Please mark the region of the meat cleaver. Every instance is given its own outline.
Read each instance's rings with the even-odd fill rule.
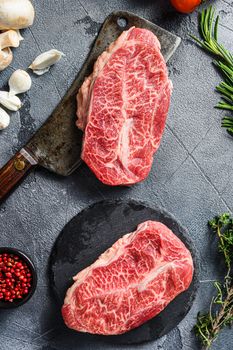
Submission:
[[[0,170],[0,201],[4,198],[29,171],[39,165],[59,175],[67,176],[77,169],[81,163],[80,157],[82,142],[82,132],[78,130],[75,125],[76,115],[76,94],[84,79],[87,76],[92,72],[93,65],[99,55],[104,51],[106,47],[118,37],[122,31],[134,26],[148,29],[158,36],[161,44],[161,49],[166,61],[170,58],[180,44],[181,39],[175,35],[140,17],[129,12],[121,11],[117,11],[109,15],[106,19],[96,39],[92,49],[84,65],[68,91],[52,114],[42,126],[23,148],[17,152],[13,158]]]

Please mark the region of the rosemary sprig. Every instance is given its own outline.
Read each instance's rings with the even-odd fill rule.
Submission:
[[[222,127],[223,127],[227,128],[228,132],[232,137],[233,135],[233,117],[225,116],[222,120]]]
[[[218,237],[218,250],[223,255],[227,270],[226,275],[222,283],[216,281],[214,285],[216,289],[216,296],[212,298],[212,299],[208,313],[197,315],[197,322],[194,327],[194,331],[204,347],[208,349],[216,339],[222,328],[232,325],[233,321],[233,282],[231,274],[233,265],[233,218],[228,214],[223,214],[208,222],[212,232]]]
[[[222,100],[216,105],[216,108],[233,111],[233,56],[231,52],[218,42],[218,31],[219,17],[218,15],[214,21],[215,15],[215,10],[211,5],[209,8],[205,9],[201,12],[200,19],[200,32],[202,40],[198,39],[195,35],[190,35],[197,43],[199,46],[213,55],[216,56],[217,60],[212,61],[224,77],[225,81],[219,84],[216,89],[221,95]],[[226,128],[229,134],[233,136],[232,131],[232,127],[227,124],[225,118],[232,118],[230,117],[225,117],[221,125]]]

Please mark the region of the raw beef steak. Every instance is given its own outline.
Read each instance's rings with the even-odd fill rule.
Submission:
[[[154,221],[146,221],[138,226],[137,230],[124,236],[115,243],[90,266],[78,273],[74,278],[75,282],[67,292],[62,310],[63,317],[67,326],[78,331],[97,334],[110,335],[122,334],[140,325],[158,314],[179,294],[188,288],[192,280],[193,272],[193,262],[190,252],[175,234],[162,223]]]
[[[160,44],[156,36],[149,30],[132,27],[127,31],[123,32],[116,41],[111,44],[107,50],[100,55],[95,64],[93,72],[84,82],[77,95],[78,108],[77,113],[77,126],[84,131],[83,147],[81,157],[100,180],[104,183],[110,185],[127,185],[136,183],[143,180],[147,177],[153,163],[153,155],[159,147],[169,107],[172,84],[168,77],[166,64],[160,50]]]

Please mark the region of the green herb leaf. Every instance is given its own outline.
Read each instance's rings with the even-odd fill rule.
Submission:
[[[222,127],[226,128],[228,132],[232,137],[233,135],[233,117],[229,117],[227,116],[223,118],[222,121]]]

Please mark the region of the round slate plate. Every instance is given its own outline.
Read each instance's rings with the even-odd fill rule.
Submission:
[[[131,200],[106,200],[97,203],[87,208],[74,217],[64,228],[57,239],[51,254],[50,265],[50,274],[52,287],[61,306],[65,297],[66,291],[73,283],[72,277],[92,263],[106,250],[116,241],[125,234],[134,231],[139,223],[149,220],[154,220],[162,222],[170,228],[184,243],[191,253],[194,261],[195,270],[193,280],[188,290],[179,295],[159,314],[155,317],[139,327],[131,331],[121,335],[113,336],[104,336],[88,335],[88,340],[102,339],[116,343],[129,344],[141,343],[155,339],[164,335],[176,326],[185,316],[192,306],[198,286],[197,258],[195,249],[186,229],[177,222],[173,216],[162,209],[158,207],[151,208],[147,204]],[[85,335],[76,332],[76,340],[77,335],[81,337]]]

